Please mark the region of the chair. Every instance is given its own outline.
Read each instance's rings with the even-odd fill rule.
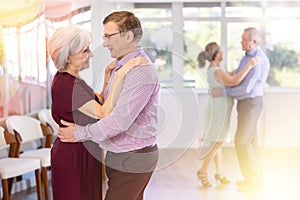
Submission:
[[[56,123],[52,117],[50,109],[43,109],[39,111],[38,116],[39,120],[40,120],[42,125],[42,129],[46,137],[45,146],[43,147],[50,148],[52,144],[53,136],[57,136],[58,132],[58,128],[59,128],[58,124]]]
[[[58,130],[59,126],[54,120],[52,117],[51,110],[49,109],[43,109],[39,111],[38,116],[38,117],[41,122],[43,131],[45,132],[44,135],[46,135],[45,147],[47,148],[51,147],[52,141],[52,137],[58,135]],[[105,166],[106,165],[102,164],[102,179],[105,180],[106,180],[106,173]],[[104,155],[102,152],[102,163],[104,163]]]
[[[34,171],[35,173],[37,196],[38,200],[42,199],[41,181],[40,168],[40,160],[36,159],[12,158],[14,157],[6,157],[1,159],[0,160],[0,177],[2,181],[3,200],[9,200],[12,188],[14,178],[21,175]],[[17,143],[14,136],[6,131],[3,127],[0,127],[0,148],[10,147],[9,148],[9,152],[10,156],[12,156],[16,152],[12,152],[17,149],[13,147],[18,144]]]
[[[44,138],[43,132],[41,126],[41,122],[38,120],[34,118],[27,116],[11,116],[6,119],[6,125],[9,132],[14,133],[16,134],[17,142],[22,143]],[[20,154],[20,158],[27,158],[31,159],[32,158],[39,159],[40,161],[40,166],[42,169],[42,182],[44,187],[45,197],[46,200],[49,200],[50,196],[49,195],[49,188],[47,170],[51,165],[50,160],[50,148],[38,148],[40,149],[35,149],[26,151]]]

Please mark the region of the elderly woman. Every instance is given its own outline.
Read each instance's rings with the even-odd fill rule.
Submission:
[[[61,120],[63,119],[81,125],[86,125],[92,123],[105,116],[111,111],[116,102],[119,93],[120,93],[124,77],[129,70],[138,65],[143,65],[143,62],[147,63],[145,60],[137,58],[133,59],[127,63],[125,68],[118,74],[116,80],[113,84],[113,88],[104,104],[102,98],[103,94],[95,94],[92,88],[90,88],[84,80],[79,77],[79,71],[89,68],[89,60],[93,55],[89,47],[92,40],[92,33],[76,26],[70,25],[58,29],[53,35],[49,41],[49,53],[58,71],[53,78],[51,89],[52,101],[52,115],[55,121],[62,127]],[[97,144],[91,141],[71,143],[65,143],[60,141],[60,139],[56,139],[52,148],[51,153],[52,184],[53,196],[54,200],[98,200],[102,199],[102,179],[101,150]]]

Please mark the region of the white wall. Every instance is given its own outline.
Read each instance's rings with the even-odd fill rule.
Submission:
[[[264,144],[267,146],[278,146],[282,147],[289,146],[300,147],[300,91],[290,91],[292,92],[284,91],[270,91],[266,94],[265,101],[264,109],[265,115],[262,121],[265,127],[265,129],[260,131],[264,134]]]
[[[187,91],[183,92],[178,92],[170,90],[162,90],[161,95],[161,110],[163,110],[160,123],[162,125],[158,144],[162,147],[197,148],[199,145],[198,138],[200,138],[206,129],[206,108],[208,104],[209,96],[203,92],[194,91],[194,95]],[[269,89],[265,91],[264,106],[259,122],[258,128],[260,140],[260,144],[266,147],[300,147],[300,91],[291,91],[287,92]],[[236,108],[234,104],[231,122],[231,130],[232,138],[233,140],[236,127]],[[232,146],[233,142],[226,145]]]

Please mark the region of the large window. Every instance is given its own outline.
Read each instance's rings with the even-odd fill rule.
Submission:
[[[268,56],[271,63],[271,69],[268,81],[268,87],[277,87],[300,88],[300,73],[300,30],[295,27],[300,23],[300,1],[292,1],[266,0],[262,1],[250,0],[212,1],[202,2],[148,3],[134,3],[134,11],[141,20],[145,32],[142,44],[153,61],[158,67],[159,77],[163,87],[184,87],[205,88],[205,69],[199,69],[197,65],[197,55],[208,42],[215,41],[221,45],[224,53],[223,68],[229,71],[236,68],[243,53],[240,42],[243,29],[250,26],[254,26],[261,30],[263,34],[261,46]],[[6,69],[11,76],[21,79],[28,78],[42,83],[47,79],[46,62],[46,36],[51,34],[57,27],[67,24],[78,24],[91,31],[91,11],[88,7],[83,9],[70,18],[54,22],[47,21],[43,15],[29,24],[18,27],[7,27],[3,29],[6,58]]]
[[[241,35],[244,29],[248,27],[253,26],[261,30],[263,35],[261,46],[268,56],[271,64],[271,69],[267,84],[268,87],[294,88],[300,87],[300,43],[299,35],[300,31],[294,26],[300,23],[300,2],[294,1],[288,1],[286,2],[274,0],[257,1],[255,0],[243,1],[233,0],[231,1],[218,1],[173,3],[167,4],[145,4],[141,3],[135,4],[135,12],[141,17],[144,28],[171,28],[171,30],[156,33],[150,31],[145,40],[146,43],[152,44],[152,52],[159,52],[165,56],[161,56],[156,53],[151,53],[159,64],[159,75],[163,81],[170,83],[164,85],[168,87],[174,87],[174,75],[172,72],[175,64],[171,54],[175,54],[182,59],[182,71],[178,70],[182,79],[182,87],[188,87],[203,88],[207,87],[205,81],[205,70],[197,68],[197,55],[204,47],[208,42],[215,41],[221,45],[224,53],[223,68],[229,71],[237,68],[239,61],[244,54],[241,48]],[[176,51],[180,49],[181,41],[171,43],[174,32],[182,34],[183,45],[182,52]],[[181,12],[178,12],[178,6],[181,7]],[[165,51],[160,50],[162,45]],[[182,26],[179,31],[178,26]],[[152,38],[160,38],[155,40]]]
[[[300,24],[300,19],[283,19],[269,20],[266,26],[266,30],[267,54],[269,58],[272,65],[268,82],[271,86],[292,87],[300,87],[300,36],[300,29],[295,28],[295,24]],[[290,11],[284,10],[288,13]]]
[[[158,5],[156,4],[146,4],[147,8],[143,8],[144,4],[136,4],[136,9],[135,13],[143,22],[143,29],[144,37],[143,35],[142,45],[145,51],[149,56],[151,58],[152,62],[156,64],[160,80],[162,87],[171,87],[172,85],[173,70],[172,69],[172,59],[173,37],[174,33],[172,27],[172,14],[171,3]]]
[[[51,64],[49,67],[49,71],[47,72],[46,50],[47,38],[52,35],[57,28],[68,24],[77,24],[91,31],[91,15],[90,6],[79,10],[79,12],[75,15],[65,19],[56,21],[52,21],[46,20],[44,15],[40,15],[34,20],[28,24],[16,27],[4,27],[3,31],[4,39],[5,56],[6,58],[5,68],[10,77],[20,80],[29,80],[33,83],[45,83],[47,79],[47,73],[53,74],[57,71]],[[4,71],[0,68],[0,74]]]
[[[11,76],[21,80],[22,79],[26,78],[30,80],[38,81],[42,82],[46,80],[46,39],[45,41],[46,31],[43,16],[26,25],[19,27],[12,27],[4,28],[4,45],[5,49],[6,61],[5,67],[7,71]]]
[[[184,58],[186,58],[183,74],[184,83],[185,83],[184,87],[198,87],[203,88],[207,87],[206,80],[206,69],[198,69],[197,57],[200,51],[202,51],[208,42],[215,41],[221,44],[221,27],[220,18],[222,13],[221,10],[220,3],[216,2],[209,3],[183,3],[183,17],[184,21],[183,25],[184,43]]]

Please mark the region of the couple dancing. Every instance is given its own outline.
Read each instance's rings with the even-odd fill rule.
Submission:
[[[108,180],[108,188],[105,195],[105,200],[127,199],[138,200],[143,200],[144,191],[156,166],[158,158],[158,149],[156,143],[158,131],[157,126],[159,95],[159,84],[156,69],[139,44],[143,33],[139,19],[133,13],[126,11],[119,11],[109,14],[103,21],[104,31],[103,40],[103,46],[108,48],[114,61],[105,68],[104,88],[100,94],[95,93],[80,77],[79,72],[89,67],[89,59],[94,55],[89,48],[92,40],[91,32],[71,25],[58,29],[49,40],[49,52],[57,70],[52,82],[51,90],[52,100],[52,115],[54,119],[60,126],[58,137],[55,141],[51,151],[52,186],[54,200],[102,200],[102,149],[106,150],[105,167]]]
[[[210,64],[207,72],[208,76],[208,81],[212,96],[211,103],[209,107],[209,122],[207,131],[204,136],[204,144],[201,148],[200,153],[200,158],[203,159],[201,168],[197,171],[197,176],[201,181],[203,186],[208,187],[212,186],[207,174],[209,165],[213,159],[216,166],[215,180],[223,184],[229,184],[230,182],[223,173],[222,164],[222,146],[224,142],[229,142],[230,138],[229,128],[231,112],[233,104],[233,99],[237,99],[237,104],[238,122],[235,137],[235,146],[241,171],[244,179],[237,182],[239,191],[249,191],[262,187],[263,181],[259,153],[257,127],[258,118],[262,110],[262,104],[263,88],[267,80],[270,67],[269,61],[265,54],[261,49],[259,45],[261,38],[260,32],[255,27],[251,27],[244,30],[241,41],[242,49],[247,53],[241,60],[238,69],[230,73],[226,72],[219,67],[222,60],[222,51],[219,45],[214,42],[207,44],[204,51],[199,53],[198,57],[199,67],[204,67],[207,59]]]

